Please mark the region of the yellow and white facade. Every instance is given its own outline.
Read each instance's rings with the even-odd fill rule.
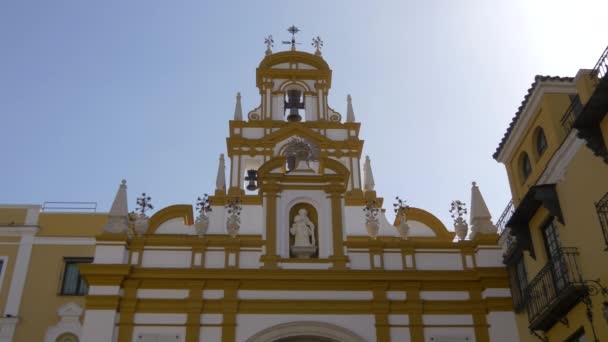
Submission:
[[[501,241],[504,248],[504,261],[509,270],[519,335],[522,341],[608,341],[608,234],[608,167],[605,141],[608,106],[607,48],[593,70],[580,69],[575,77],[559,77],[537,76],[493,157],[506,166],[513,199],[497,225],[502,228]]]
[[[256,71],[256,84],[260,92],[261,105],[243,116],[239,98],[229,128],[226,157],[221,155],[214,195],[209,197],[210,211],[202,210],[197,219],[191,204],[177,204],[160,210],[150,217],[127,215],[127,187],[123,181],[109,213],[47,213],[36,207],[0,207],[0,258],[4,258],[0,304],[3,314],[0,341],[188,341],[434,341],[483,341],[509,342],[519,340],[509,286],[496,231],[477,185],[472,186],[471,238],[460,239],[432,214],[420,208],[401,208],[394,224],[389,223],[382,208],[385,201],[375,193],[370,160],[361,161],[363,144],[349,96],[345,118],[327,104],[332,72],[319,52],[312,54],[293,50],[267,54]],[[80,262],[79,271],[88,284],[87,296],[63,296],[58,288],[66,288],[65,263],[75,257],[91,257],[91,263]],[[285,120],[286,105],[288,113],[303,116],[303,121]],[[225,158],[231,163],[227,173],[224,168]],[[254,182],[254,192],[245,187]]]

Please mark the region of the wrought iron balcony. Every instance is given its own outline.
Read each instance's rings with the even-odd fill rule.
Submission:
[[[570,105],[564,114],[561,120],[561,124],[567,136],[573,128],[573,125],[577,118],[581,113],[583,109],[583,106],[578,95],[573,97]]]
[[[596,204],[596,212],[597,212],[606,246],[605,250],[608,250],[608,192]]]
[[[604,140],[600,124],[608,111],[608,48],[606,48],[591,72],[591,78],[595,88],[592,94],[583,108],[582,112],[576,118],[572,126],[578,130],[578,137],[584,139],[587,145],[595,155],[602,157],[603,161],[608,163],[608,148],[607,144]]]
[[[514,210],[513,200],[509,201],[503,212],[497,222],[498,234],[502,235],[506,228],[506,224],[510,219],[513,214],[515,209]]]
[[[563,318],[586,294],[586,289],[583,282],[578,262],[578,252],[576,248],[561,248],[558,255],[544,266],[530,282],[526,291],[528,296],[526,305],[530,324],[529,326],[530,330],[537,330],[546,331],[552,327],[555,323]]]

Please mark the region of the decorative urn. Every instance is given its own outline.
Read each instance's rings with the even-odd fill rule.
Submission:
[[[197,217],[194,224],[195,230],[198,236],[202,236],[205,235],[208,229],[209,225],[209,217],[205,215],[204,215]]]
[[[377,215],[380,209],[377,207],[375,199],[367,202],[365,207],[362,209],[365,213],[366,219],[366,224],[365,224],[368,235],[373,239],[376,239],[378,235],[380,226],[379,221]]]
[[[149,219],[145,214],[141,213],[140,214],[136,214],[134,222],[134,230],[137,236],[138,235],[142,235],[146,233],[148,229],[149,225]]]
[[[407,211],[410,207],[406,204],[406,200],[401,199],[397,196],[395,199],[397,201],[393,205],[395,214],[399,215],[400,221],[396,228],[396,229],[402,239],[408,239],[410,227],[407,221]]]
[[[208,194],[204,194],[203,198],[199,197],[197,198],[196,207],[198,214],[196,219],[194,225],[195,230],[198,236],[202,236],[206,234],[209,226],[209,218],[208,213],[212,211],[209,199]]]
[[[241,219],[240,221],[240,215],[242,208],[240,199],[237,197],[228,202],[225,206],[226,212],[228,215],[226,223],[226,229],[229,236],[233,238],[237,235],[240,228]]]
[[[452,201],[450,211],[451,215],[454,220],[454,228],[456,235],[460,241],[464,240],[468,233],[468,225],[466,221],[463,216],[467,214],[467,211],[464,203],[458,200],[454,200],[456,201]]]

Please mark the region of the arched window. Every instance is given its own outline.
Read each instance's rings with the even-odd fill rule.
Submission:
[[[538,127],[536,131],[535,138],[535,143],[537,154],[540,157],[544,152],[547,148],[547,142],[546,137],[542,128]]]
[[[528,177],[532,171],[532,167],[527,153],[523,152],[520,160],[521,160],[520,164],[522,173],[522,179],[525,181]]]

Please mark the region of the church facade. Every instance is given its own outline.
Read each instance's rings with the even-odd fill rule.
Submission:
[[[136,341],[141,342],[194,341],[477,341],[516,342],[518,338],[509,285],[496,230],[478,187],[472,184],[470,221],[461,202],[453,202],[454,231],[448,230],[440,220],[421,208],[409,207],[400,198],[393,204],[376,195],[370,158],[362,158],[362,145],[350,95],[344,117],[327,104],[333,74],[318,47],[314,54],[300,51],[271,52],[270,45],[255,74],[260,96],[260,105],[243,116],[239,95],[229,130],[226,154],[220,156],[214,194],[200,198],[196,206],[180,204],[166,207],[147,217],[148,197],[138,197],[138,212],[129,215],[126,181],[120,185],[109,213],[56,213],[41,211],[39,206],[4,206],[0,208],[0,257],[2,264],[0,303],[4,316],[1,320],[0,341]],[[386,207],[397,214],[392,224],[386,217]]]

